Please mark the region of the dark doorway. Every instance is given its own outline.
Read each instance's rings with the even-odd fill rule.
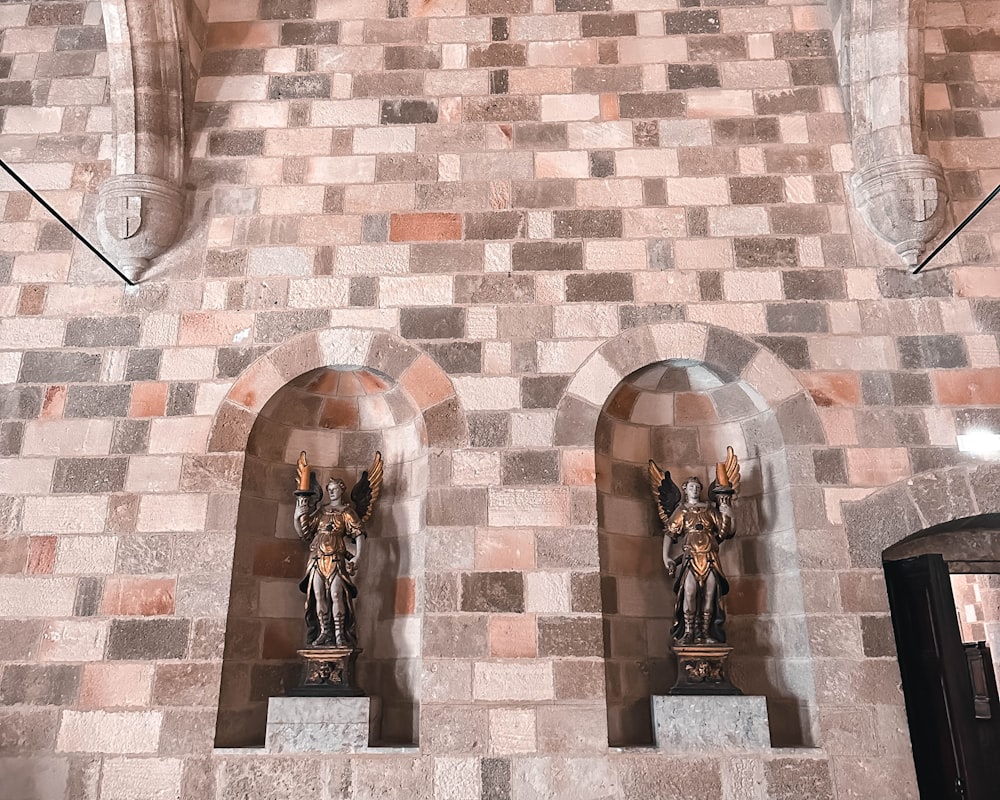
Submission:
[[[950,573],[994,572],[1000,547],[1000,531],[981,518],[953,522],[924,531],[890,548],[882,557],[919,789],[922,800],[996,800],[1000,777],[1000,704],[989,649],[984,641],[963,644]]]

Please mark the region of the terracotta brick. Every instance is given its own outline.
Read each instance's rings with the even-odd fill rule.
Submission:
[[[105,588],[101,610],[103,614],[127,616],[153,616],[170,615],[174,613],[175,578],[150,578],[137,576],[109,579]]]
[[[1000,368],[987,368],[986,369],[934,371],[931,375],[935,396],[940,404],[962,406],[992,404],[1000,395]]]
[[[53,536],[38,536],[30,538],[27,565],[25,571],[29,574],[51,574],[54,569],[58,539]]]
[[[516,615],[495,615],[490,618],[489,636],[490,655],[496,658],[536,658],[538,653],[536,619],[534,614],[520,614]]]
[[[856,374],[847,372],[802,372],[799,377],[818,406],[855,406],[861,404],[861,391],[860,382]]]
[[[462,239],[462,217],[458,214],[393,214],[390,218],[390,241],[396,242],[409,241],[437,241]]]

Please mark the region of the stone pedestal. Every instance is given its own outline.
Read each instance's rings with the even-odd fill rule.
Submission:
[[[739,751],[760,751],[770,748],[769,723],[765,698],[761,696],[732,696],[683,695],[679,696],[655,696],[651,697],[654,735],[657,748],[666,752],[696,752],[705,753],[718,750]]]
[[[723,644],[681,645],[676,643],[673,648],[677,658],[677,679],[674,686],[669,690],[669,695],[742,695],[741,691],[730,682],[728,675],[728,660],[733,648]]]
[[[288,692],[292,696],[356,697],[363,696],[363,692],[354,685],[354,674],[357,658],[363,651],[356,648],[330,647],[312,647],[296,651],[303,662],[303,671],[299,686]]]
[[[274,753],[321,752],[326,753],[360,752],[366,750],[371,739],[377,739],[379,734],[380,704],[378,698],[360,697],[273,697],[269,699],[265,739],[265,750]]]

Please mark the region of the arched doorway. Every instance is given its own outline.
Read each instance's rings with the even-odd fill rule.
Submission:
[[[992,585],[1000,569],[1000,514],[986,514],[949,521],[926,528],[885,549],[883,563],[918,784],[922,798],[957,798],[983,800],[994,797],[1000,777],[1000,707],[993,664],[997,642],[988,642],[987,629],[994,636],[1000,623],[1000,608],[988,599],[993,597]]]

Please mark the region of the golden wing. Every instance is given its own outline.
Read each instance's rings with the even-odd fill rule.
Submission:
[[[671,515],[681,499],[681,492],[671,478],[669,472],[661,471],[654,461],[650,460],[648,465],[650,486],[661,522],[666,526],[669,521]]]
[[[729,485],[736,494],[739,489],[741,477],[738,459],[734,451],[733,447],[729,446],[727,449],[727,455],[725,460],[722,465]]]
[[[370,469],[363,472],[361,477],[351,492],[351,498],[358,516],[362,523],[366,521],[371,517],[375,504],[379,498],[383,479],[383,463],[381,453],[377,451]]]

